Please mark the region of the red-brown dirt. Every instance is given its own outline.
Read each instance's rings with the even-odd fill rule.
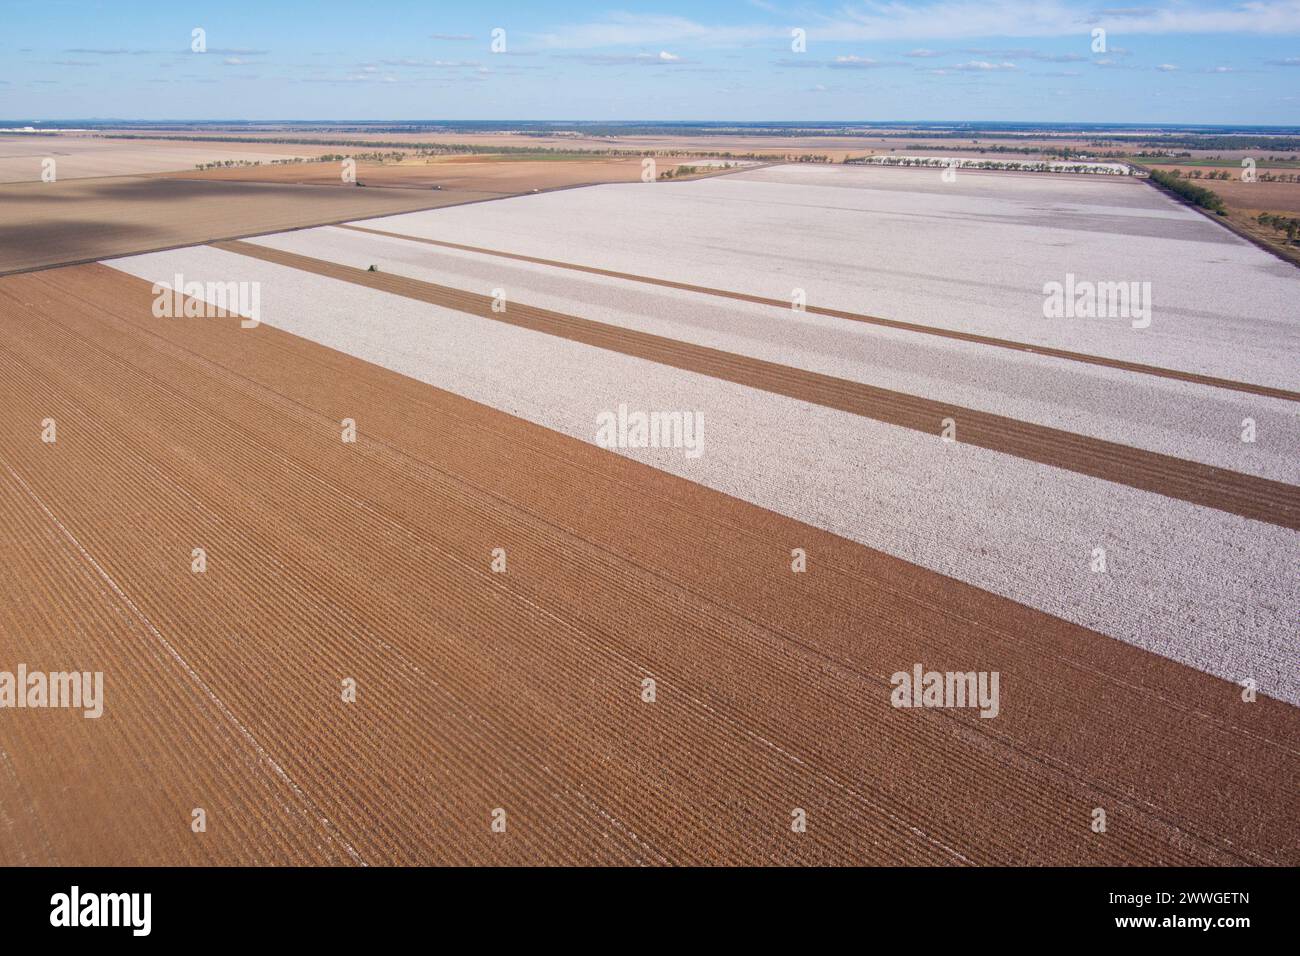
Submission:
[[[150,285],[95,265],[0,279],[0,538],[12,571],[0,577],[2,661],[105,671],[105,715],[95,722],[61,710],[0,712],[0,863],[332,862],[671,863],[1300,863],[1297,710],[1269,699],[1243,704],[1239,687],[758,508],[270,328],[240,329],[235,321],[152,319]],[[1001,714],[891,708],[888,675],[919,662],[932,669],[999,670]],[[790,573],[791,548],[807,549],[809,571]],[[208,832],[190,832],[192,808],[208,810]],[[356,419],[358,442],[340,442],[340,419]],[[43,418],[58,420],[57,443],[39,441]],[[192,548],[207,549],[208,571],[190,572]],[[344,677],[358,680],[357,702],[340,701]],[[495,547],[507,549],[507,572],[489,571]],[[807,810],[807,833],[791,832],[792,809]],[[507,810],[506,833],[489,828],[496,807]],[[658,682],[655,703],[641,700],[644,678]],[[1106,833],[1091,830],[1096,807],[1107,811]]]

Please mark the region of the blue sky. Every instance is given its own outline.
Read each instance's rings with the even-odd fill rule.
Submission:
[[[0,39],[0,119],[275,119],[884,120],[973,120],[1300,125],[1300,0],[1095,0],[906,0],[791,3],[753,0],[605,4],[575,0],[563,3],[319,2],[225,0],[220,3],[3,0]],[[193,29],[205,30],[207,52],[191,52]],[[1106,30],[1106,52],[1093,51],[1095,27]],[[492,30],[504,29],[505,51],[492,52]],[[793,30],[804,30],[806,49],[794,50]]]

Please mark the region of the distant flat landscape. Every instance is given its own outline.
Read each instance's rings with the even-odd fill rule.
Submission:
[[[55,160],[56,176],[61,180],[146,174],[179,169],[191,169],[200,164],[215,162],[265,162],[318,155],[316,147],[250,143],[231,144],[142,139],[132,140],[62,134],[0,134],[0,183],[40,182],[43,170],[42,161],[48,158]]]
[[[0,185],[0,200],[5,213],[0,222],[0,274],[255,233],[489,198],[497,194],[469,191],[335,189],[327,186],[279,186],[274,184],[202,181],[153,177],[115,177],[104,179],[77,179],[52,183],[30,182]]]

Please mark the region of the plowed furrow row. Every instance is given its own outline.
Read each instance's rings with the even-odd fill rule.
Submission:
[[[258,642],[254,640],[241,640],[236,636],[233,648],[219,644],[214,644],[216,655],[215,659],[209,660],[214,650],[200,646],[193,648],[197,658],[214,669],[224,662],[226,672],[233,671],[236,678],[242,675],[251,674],[265,673],[268,666],[274,669],[274,663],[253,654]],[[133,508],[138,510],[144,507],[142,499],[134,498],[120,502],[108,497],[105,503],[110,505],[121,504],[128,510]],[[469,753],[474,753],[473,739],[467,738],[459,742],[459,746],[450,748],[453,752],[457,751]],[[115,548],[122,547],[121,543],[111,539],[105,539],[97,542],[97,546],[110,553]],[[232,700],[239,697],[241,690],[246,694],[248,689],[236,686],[223,688],[223,696],[229,696]],[[255,697],[240,701],[241,705],[245,705],[249,708],[248,713],[254,713],[258,708],[258,701]],[[173,622],[184,631],[186,623],[192,626],[189,630],[198,629],[195,619],[181,620]],[[217,626],[238,628],[238,620],[216,620]],[[280,676],[278,683],[282,686],[292,686],[293,680],[288,673]],[[161,547],[169,538],[167,531],[160,529],[157,536]],[[154,501],[163,514],[167,514],[166,501]],[[404,727],[405,739],[409,741],[414,735],[411,727]],[[176,606],[182,607],[189,603],[182,594],[176,601]],[[302,661],[292,661],[290,667],[295,665],[300,668],[306,666],[310,670],[310,665]],[[142,578],[132,582],[142,588],[147,588],[146,580]],[[95,473],[102,478],[114,477],[106,474],[102,468],[97,468]],[[262,708],[268,705],[274,706],[274,702],[265,699],[261,701]],[[163,568],[152,568],[155,574],[166,573]],[[274,588],[274,582],[266,582],[263,587]],[[230,676],[223,678],[219,672],[216,680],[229,680]],[[132,579],[129,569],[123,578]],[[274,730],[275,721],[271,721],[270,730]],[[224,639],[228,644],[232,639],[226,636]],[[340,760],[340,764],[346,764],[347,760]],[[182,561],[178,565],[184,566],[186,562]],[[176,568],[171,569],[174,576]],[[258,655],[266,652],[256,651]],[[256,723],[255,719],[249,722]],[[188,552],[178,552],[184,554]]]
[[[369,859],[389,860],[820,862],[1205,861],[1289,859],[1295,843],[1225,840],[1232,826],[1191,799],[1175,809],[1149,792],[1113,808],[1089,778],[1115,793],[1134,788],[1114,766],[1087,755],[1084,778],[1068,748],[1052,752],[1042,713],[996,731],[967,716],[893,710],[882,697],[892,654],[946,649],[970,668],[1001,659],[1020,682],[1065,694],[1067,707],[1102,711],[1059,680],[1074,667],[1053,653],[1036,668],[1020,662],[1029,647],[1097,640],[1108,652],[1086,674],[1113,693],[1148,683],[1161,691],[1146,707],[1167,723],[1197,712],[1179,699],[1182,686],[1218,687],[1134,650],[930,575],[908,578],[899,566],[847,543],[463,402],[273,331],[221,336],[219,323],[169,324],[163,337],[85,309],[98,269],[37,337],[19,326],[4,353],[15,413],[0,434],[16,468],[219,694]],[[825,572],[812,583],[777,574],[792,537],[825,547]],[[339,443],[335,402],[349,400],[364,427],[357,446]],[[53,407],[61,427],[57,466],[30,426]],[[1089,835],[1088,811],[1101,798],[1114,813],[1106,840]],[[1240,745],[1244,735],[1210,705],[1211,735]],[[363,694],[355,706],[337,702],[340,674],[358,675]],[[486,810],[504,803],[511,811],[510,834],[489,834]],[[211,544],[209,572],[191,576],[187,556],[195,543]],[[1264,717],[1250,718],[1266,736],[1289,726],[1266,701]],[[1284,780],[1296,764],[1267,746],[1248,768],[1277,759]],[[488,573],[489,549],[508,547],[509,574]],[[1216,747],[1186,743],[1198,769],[1219,758]],[[788,833],[791,807],[809,809],[809,833]],[[645,674],[661,681],[655,705],[638,700]],[[574,475],[591,476],[591,503],[573,499]],[[558,480],[533,463],[577,458]],[[1233,797],[1255,801],[1265,789],[1229,781]],[[323,363],[341,363],[346,375],[309,383]],[[928,639],[914,612],[953,636]],[[1022,737],[1056,761],[1052,768],[1010,737]],[[621,510],[637,534],[607,520]],[[1271,829],[1286,806],[1263,810]],[[412,423],[412,408],[438,413]],[[807,633],[810,615],[828,631]]]
[[[258,770],[256,757],[178,681],[173,663],[165,659],[117,600],[73,553],[46,517],[5,470],[3,478],[8,554],[28,559],[22,593],[11,591],[12,601],[1,602],[5,653],[33,668],[106,670],[106,716],[90,722],[70,713],[27,711],[8,725],[14,733],[28,737],[26,750],[55,755],[62,749],[51,745],[64,734],[63,749],[75,754],[99,754],[97,759],[84,759],[77,769],[82,773],[111,766],[120,772],[103,780],[87,777],[79,788],[64,774],[55,777],[56,789],[42,793],[38,804],[44,809],[57,808],[76,818],[83,813],[87,792],[115,788],[112,842],[117,842],[122,863],[131,857],[148,863],[151,837],[191,860],[222,859],[249,862],[301,859],[307,830],[286,791],[258,777],[242,781],[230,771],[242,765],[250,772]],[[195,799],[196,793],[218,794],[245,789],[250,807],[204,838],[190,837],[190,810],[199,804],[215,813],[213,805]],[[143,832],[130,824],[142,813],[152,822],[170,820],[169,825]],[[132,768],[147,768],[160,779],[141,778]],[[26,777],[31,786],[49,783],[44,777]],[[70,733],[78,744],[69,748],[66,738]]]
[[[619,682],[626,686],[635,687],[636,681],[628,681],[626,680]]]
[[[1231,761],[1224,761],[1222,762],[1229,763],[1230,766],[1231,765]],[[1186,733],[1186,728],[1183,728],[1183,731],[1185,735]],[[923,659],[932,659],[927,657]]]

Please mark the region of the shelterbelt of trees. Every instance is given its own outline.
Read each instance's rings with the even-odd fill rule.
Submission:
[[[1171,172],[1153,169],[1148,171],[1151,180],[1169,191],[1195,204],[1218,214],[1226,216],[1227,210],[1221,197],[1210,189],[1194,184]]]
[[[1262,212],[1255,218],[1260,225],[1271,228],[1286,235],[1288,242],[1295,243],[1300,235],[1300,217],[1287,217],[1277,214]]]

